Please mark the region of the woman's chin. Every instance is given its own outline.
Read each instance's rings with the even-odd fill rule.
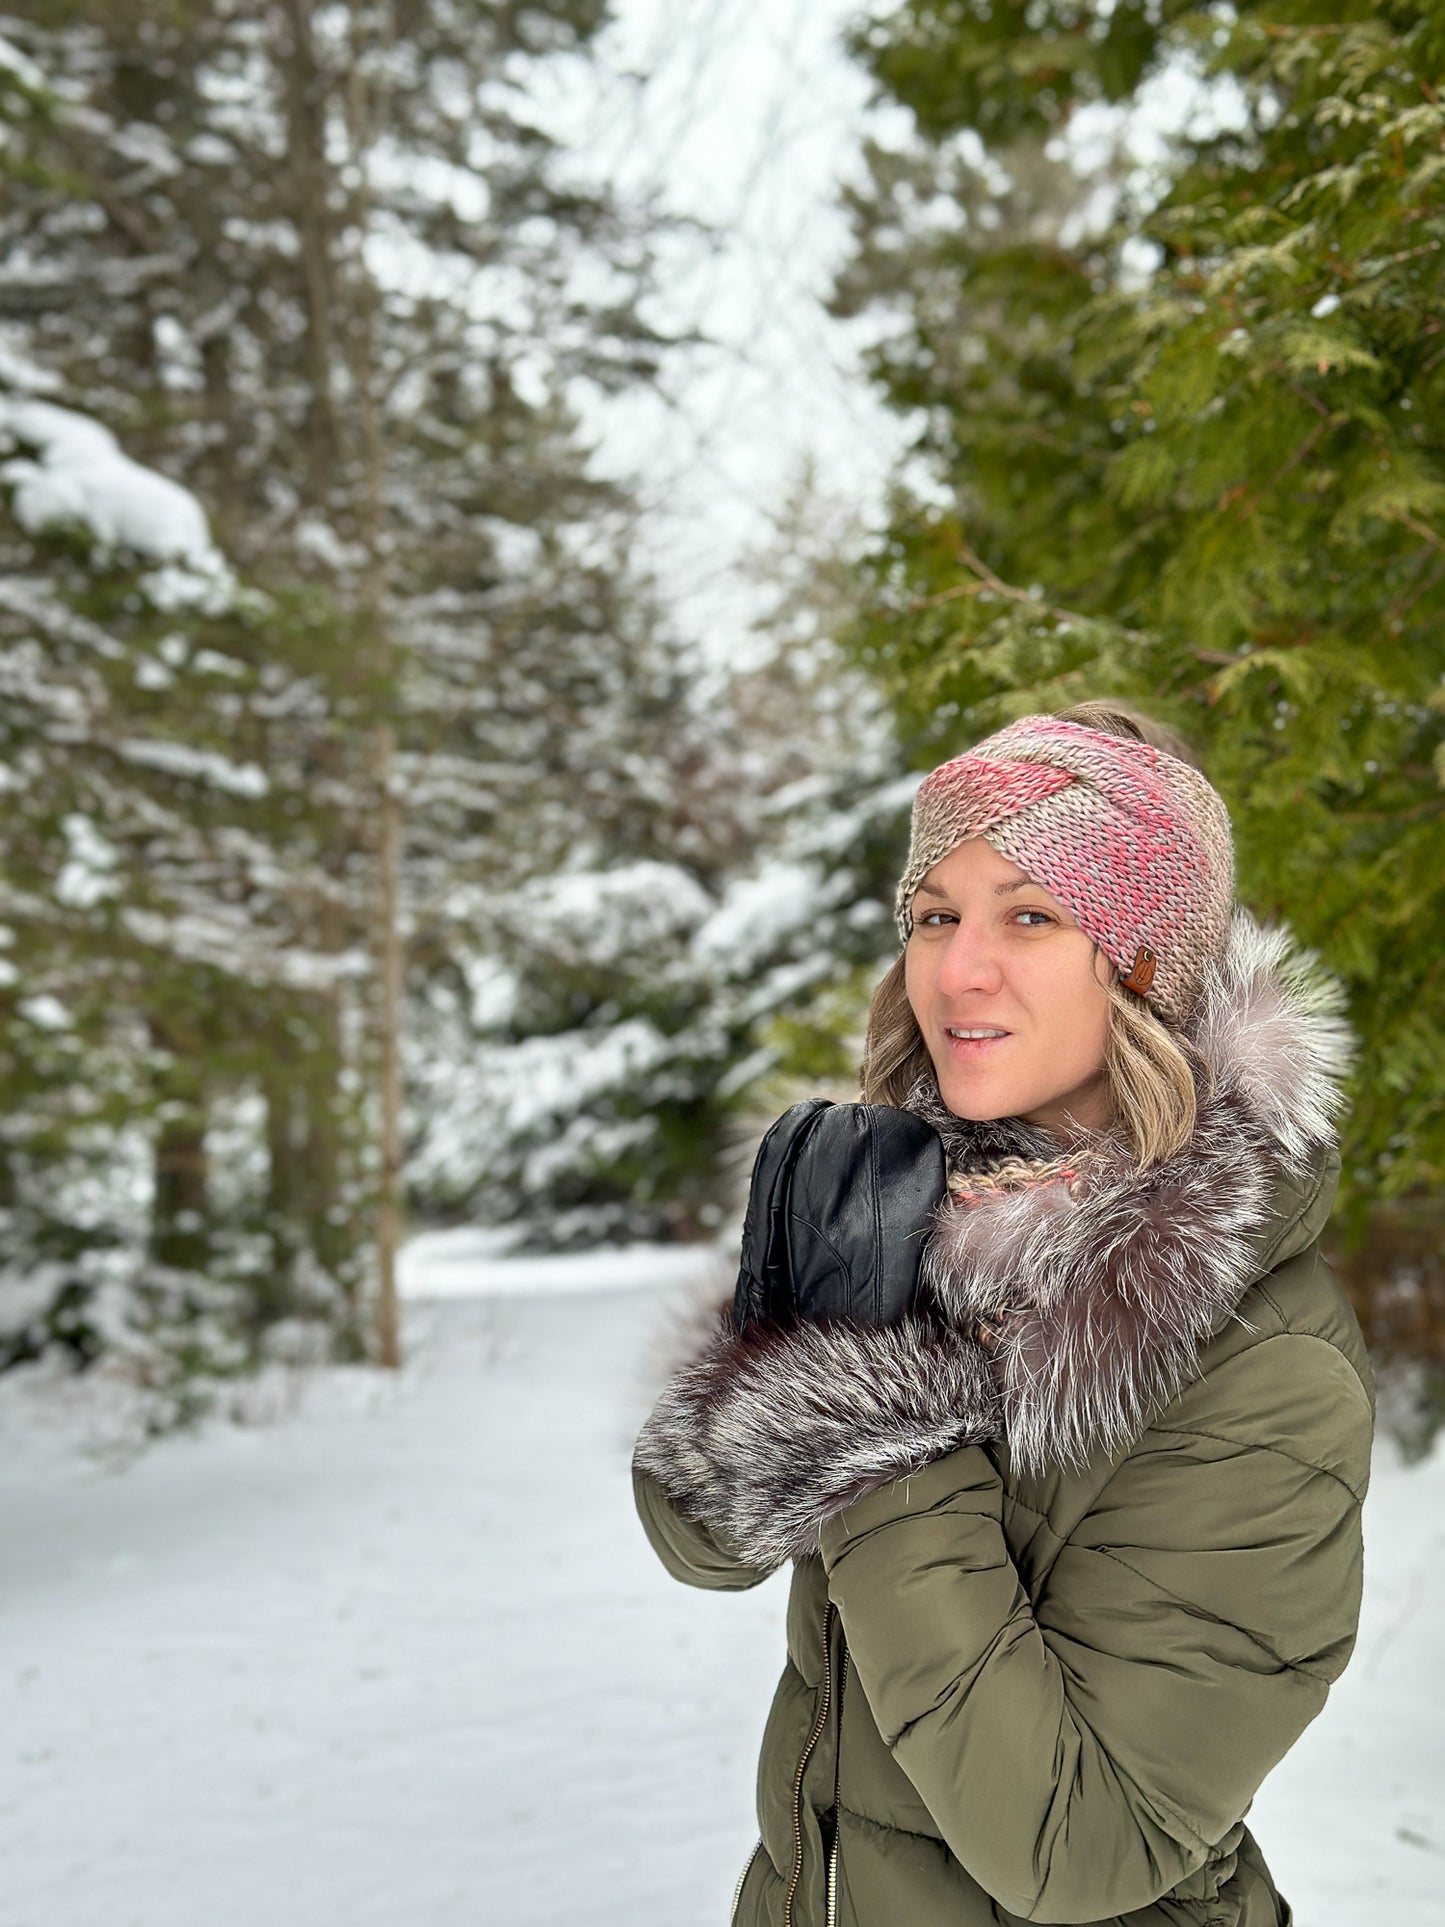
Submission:
[[[939,1078],[940,1094],[947,1109],[954,1115],[966,1121],[981,1122],[992,1121],[1016,1114],[1016,1108],[1008,1092],[991,1092],[977,1085],[959,1089],[954,1080]]]

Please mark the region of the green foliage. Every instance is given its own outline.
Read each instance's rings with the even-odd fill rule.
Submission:
[[[1445,991],[1439,941],[1445,894],[1445,16],[1419,7],[1273,3],[1131,9],[1035,3],[1024,7],[908,4],[860,32],[854,45],[888,93],[912,110],[921,137],[909,163],[968,204],[962,225],[915,218],[901,247],[886,181],[854,200],[859,247],[838,295],[846,310],[887,299],[908,318],[875,353],[874,373],[898,408],[927,411],[921,447],[942,490],[898,494],[866,564],[871,600],[850,647],[886,689],[920,762],[951,753],[1008,716],[1110,693],[1130,697],[1189,735],[1232,808],[1243,899],[1292,925],[1346,981],[1362,1050],[1345,1158],[1341,1223],[1357,1242],[1382,1208],[1445,1185]],[[1162,169],[1112,166],[1119,193],[1103,227],[1077,217],[1085,183],[1062,195],[1063,153],[1045,143],[1082,105],[1123,99],[1167,67],[1232,87],[1239,114],[1176,136]]]
[[[1080,100],[1118,101],[1133,93],[1156,47],[1159,8],[1141,0],[1123,0],[1109,8],[1086,5],[1039,5],[1036,0],[913,0],[882,18],[875,17],[852,30],[851,44],[891,95],[909,105],[925,132],[941,137],[963,126],[976,130],[990,146],[1006,147],[1021,137],[1056,127]]]
[[[7,796],[0,858],[0,1064],[8,1096],[0,1150],[0,1365],[36,1355],[54,1343],[83,1365],[106,1353],[123,1357],[154,1393],[157,1412],[176,1410],[171,1391],[202,1358],[213,1375],[252,1360],[266,1327],[282,1319],[312,1321],[345,1354],[360,1344],[356,1303],[368,1237],[357,1103],[341,1091],[342,1058],[331,1009],[339,972],[317,929],[342,892],[325,874],[342,799],[313,793],[314,771],[340,721],[336,616],[317,591],[266,597],[109,549],[79,524],[32,530],[0,514],[0,558],[12,590],[0,619],[0,760]],[[221,1122],[246,1092],[272,1091],[280,1080],[348,1154],[326,1172],[303,1128],[274,1160],[245,1156]],[[13,447],[48,425],[22,402],[8,419]],[[29,458],[10,465],[7,481],[25,477]]]
[[[9,806],[0,864],[0,1055],[11,1097],[0,1167],[0,1362],[59,1337],[80,1360],[117,1349],[226,1372],[308,1321],[344,1352],[361,1349],[375,1254],[383,922],[405,933],[403,1000],[423,1037],[436,999],[490,953],[487,894],[579,854],[599,868],[665,840],[674,665],[631,558],[637,513],[623,484],[598,472],[579,417],[577,383],[614,393],[654,371],[661,337],[637,310],[651,274],[650,216],[585,180],[537,120],[529,93],[553,67],[583,61],[608,18],[603,0],[371,0],[350,9],[298,3],[265,22],[220,0],[18,0],[0,41],[0,237],[7,255],[0,382],[0,557],[13,584],[0,624],[0,773]],[[46,405],[113,431],[156,492],[179,483],[247,590],[216,608],[174,606],[173,547],[69,475],[48,464]],[[381,908],[378,789],[382,732],[400,821],[399,910]],[[463,1061],[478,1036],[468,1009],[446,1048]],[[444,1206],[410,1170],[410,1204]]]

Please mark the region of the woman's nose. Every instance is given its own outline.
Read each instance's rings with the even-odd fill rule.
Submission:
[[[996,949],[986,934],[975,925],[961,922],[956,927],[939,966],[936,987],[939,993],[953,998],[972,992],[994,993],[1000,988],[1002,980],[1001,964]]]

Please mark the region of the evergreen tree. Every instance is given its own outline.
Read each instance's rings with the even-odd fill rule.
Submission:
[[[106,728],[167,739],[173,759],[240,750],[269,781],[265,796],[194,804],[195,766],[166,804],[213,868],[158,859],[156,840],[126,839],[83,930],[97,972],[164,874],[167,902],[145,925],[167,965],[137,954],[118,1050],[132,1080],[111,1121],[141,1138],[150,1166],[147,1276],[232,1289],[218,1332],[273,1346],[339,1280],[338,1302],[353,1306],[379,1179],[395,1212],[401,1168],[417,1215],[503,1218],[550,1243],[708,1231],[725,1208],[739,1112],[782,1107],[789,1077],[851,1079],[861,1005],[887,939],[890,854],[906,807],[889,722],[871,685],[841,669],[819,613],[853,591],[801,520],[784,533],[772,644],[749,668],[702,676],[634,560],[637,517],[624,487],[597,479],[568,396],[578,379],[613,387],[647,375],[662,347],[636,313],[648,272],[645,226],[575,180],[529,114],[526,79],[558,50],[584,52],[603,11],[583,4],[332,8],[288,0],[256,14],[224,5],[18,8],[0,57],[12,271],[0,296],[11,337],[64,397],[202,500],[259,616],[218,612],[227,642],[125,604],[146,564],[122,530],[97,550],[94,526],[9,530],[14,558],[43,586],[56,630],[82,605],[117,662]],[[56,746],[37,798],[90,794],[86,758]],[[235,952],[196,949],[218,894],[234,905]],[[194,686],[191,670],[228,650],[242,676]],[[261,874],[285,885],[273,957]],[[80,673],[77,656],[44,639],[64,694]],[[61,941],[52,915],[38,925],[36,960],[52,968]],[[53,893],[63,850],[52,835],[35,900]],[[379,1153],[358,1128],[395,1104]],[[255,858],[239,880],[210,846]],[[56,1236],[74,1199],[57,1186]]]
[[[898,408],[919,410],[929,491],[901,487],[867,566],[872,604],[852,637],[857,656],[885,686],[918,761],[949,754],[1010,715],[1110,693],[1135,698],[1196,742],[1236,821],[1241,896],[1266,916],[1283,915],[1346,982],[1361,1049],[1340,1202],[1362,1309],[1380,1338],[1391,1302],[1436,1292],[1433,1346],[1445,1358],[1445,1292],[1438,1264],[1445,1155],[1445,1002],[1436,934],[1445,904],[1445,357],[1440,338],[1445,269],[1445,19],[1419,6],[1241,0],[1234,6],[910,1],[859,26],[852,45],[886,96],[910,109],[915,133],[900,152],[875,149],[869,188],[853,196],[858,246],[836,293],[840,312],[887,302],[900,320],[874,357],[877,378]],[[1149,160],[1129,142],[1151,100],[1190,101]]]
[[[842,556],[859,538],[806,475],[781,516],[775,540],[751,565],[769,600],[742,660],[653,684],[668,743],[651,813],[636,813],[630,842],[580,836],[516,884],[489,896],[482,917],[497,941],[437,997],[416,1038],[410,1161],[417,1185],[454,1215],[517,1223],[533,1246],[586,1244],[602,1238],[691,1237],[716,1233],[735,1201],[757,1131],[804,1091],[855,1095],[864,1009],[895,942],[890,911],[898,838],[905,833],[913,783],[901,770],[892,721],[874,684],[841,659],[833,636],[857,610],[857,581]]]
[[[0,1361],[30,1356],[57,1339],[79,1360],[117,1351],[165,1398],[182,1398],[188,1370],[244,1365],[268,1324],[289,1315],[355,1346],[359,1238],[319,1226],[301,1264],[303,1219],[285,1210],[254,1164],[236,1159],[238,1110],[279,1051],[301,1079],[335,1076],[319,1001],[337,962],[312,943],[317,904],[335,891],[322,863],[329,811],[308,797],[312,755],[330,723],[317,683],[336,636],[314,619],[309,662],[304,612],[243,591],[214,547],[194,497],[127,458],[99,424],[23,389],[0,399],[11,516],[0,523],[8,593],[0,614],[1,750],[8,795],[0,868],[6,935],[0,1030],[9,1099],[0,1168],[6,1289],[0,1302]],[[274,659],[270,625],[288,616],[294,643],[289,663]],[[10,356],[6,374],[50,390],[54,382]]]
[[[543,0],[523,8],[461,0],[337,9],[302,0],[252,7],[48,3],[12,9],[0,50],[6,339],[51,380],[69,408],[119,431],[130,454],[194,491],[237,572],[265,601],[246,671],[257,684],[194,718],[168,711],[175,741],[253,726],[259,755],[286,754],[284,721],[294,724],[297,778],[268,792],[293,831],[288,850],[319,885],[290,931],[307,983],[264,1005],[231,974],[224,1023],[184,1027],[213,994],[151,977],[144,1047],[190,1067],[153,1144],[151,1247],[199,1263],[215,1254],[217,1188],[202,1181],[216,1093],[232,1081],[221,1030],[239,1039],[261,1107],[266,1205],[278,1271],[246,1298],[253,1325],[285,1315],[289,1280],[351,1266],[379,1186],[384,1260],[400,1205],[399,1066],[403,999],[419,1010],[493,941],[483,895],[588,837],[625,854],[655,808],[667,712],[658,700],[654,616],[628,579],[632,510],[624,487],[596,476],[571,393],[578,381],[613,389],[648,374],[660,345],[636,309],[649,272],[646,222],[579,180],[531,110],[528,89],[548,62],[584,56],[606,13],[591,0]],[[90,615],[105,647],[124,654],[125,577],[138,558],[121,533],[100,569],[120,568]],[[55,622],[93,597],[94,583],[64,577],[63,541],[44,550]],[[81,780],[56,751],[46,777],[51,804]],[[352,1128],[359,1101],[381,1133],[379,1151],[361,1146]],[[62,686],[80,673],[74,651],[56,666]],[[135,868],[114,900],[127,914]],[[246,833],[239,805],[224,832]]]

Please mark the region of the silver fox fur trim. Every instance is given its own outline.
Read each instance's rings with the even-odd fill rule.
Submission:
[[[1003,1436],[1019,1469],[1032,1472],[1126,1449],[1190,1375],[1201,1345],[1231,1313],[1251,1281],[1251,1241],[1267,1217],[1273,1168],[1303,1173],[1331,1141],[1351,1046],[1338,991],[1283,930],[1265,930],[1238,908],[1223,957],[1209,970],[1188,1034],[1207,1074],[1190,1143],[1166,1163],[1141,1173],[1117,1137],[1103,1134],[1070,1161],[1072,1176],[938,1207],[922,1266],[946,1327],[921,1319],[890,1329],[806,1325],[738,1338],[724,1319],[695,1361],[673,1375],[642,1431],[636,1456],[689,1514],[711,1523],[754,1563],[768,1565],[815,1548],[818,1523],[858,1497],[963,1444]],[[940,1131],[952,1165],[966,1171],[1059,1153],[1049,1136],[1013,1118],[975,1124],[947,1112],[930,1077],[906,1101]],[[985,1358],[972,1335],[979,1317],[998,1321],[1000,1336]]]
[[[999,1317],[1001,1334],[992,1356],[1001,1386],[1013,1462],[1028,1473],[1122,1450],[1144,1429],[1150,1412],[1178,1394],[1205,1340],[1231,1312],[1248,1285],[1251,1241],[1267,1214],[1273,1166],[1300,1172],[1332,1135],[1351,1044],[1336,989],[1283,930],[1263,931],[1246,910],[1235,910],[1225,954],[1208,972],[1189,1036],[1210,1077],[1189,1143],[1170,1160],[1141,1174],[1118,1142],[1104,1137],[1074,1161],[1079,1177],[1001,1196],[971,1209],[940,1208],[924,1258],[924,1274],[951,1320]],[[970,1127],[955,1119],[950,1135],[960,1140]]]
[[[1307,1161],[1314,1145],[1332,1140],[1334,1122],[1343,1102],[1342,1084],[1353,1063],[1354,1039],[1342,1014],[1345,1000],[1342,986],[1324,972],[1316,952],[1299,949],[1285,928],[1262,929],[1249,913],[1239,908],[1234,914],[1225,956],[1206,973],[1201,1001],[1192,1029],[1194,1044],[1220,1084],[1228,1083],[1272,1138],[1277,1155],[1292,1167]]]
[[[960,1446],[997,1435],[999,1396],[980,1347],[970,1338],[918,1318],[891,1327],[804,1323],[789,1329],[768,1326],[733,1332],[729,1305],[702,1357],[672,1376],[639,1436],[633,1462],[658,1479],[687,1514],[704,1520],[751,1564],[767,1569],[817,1549],[819,1525],[851,1503]]]

